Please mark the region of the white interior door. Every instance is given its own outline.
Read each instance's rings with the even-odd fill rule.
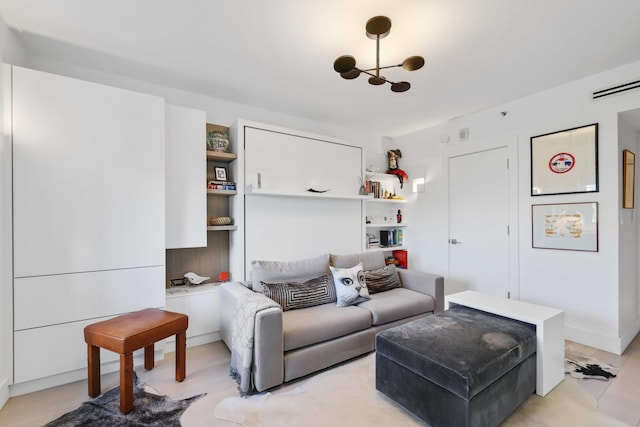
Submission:
[[[449,243],[449,276],[447,280],[447,293],[471,290],[503,296],[509,296],[509,195],[508,149],[506,147],[449,158],[449,205],[450,224]]]

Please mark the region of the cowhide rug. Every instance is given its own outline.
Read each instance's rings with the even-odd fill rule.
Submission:
[[[111,427],[152,426],[180,426],[180,418],[189,405],[207,394],[206,393],[180,400],[174,400],[166,396],[160,395],[150,387],[140,383],[134,372],[134,408],[129,414],[121,414],[119,407],[119,386],[95,398],[85,402],[77,409],[64,415],[49,423],[44,427],[107,426]]]
[[[616,378],[619,368],[603,363],[591,357],[579,352],[572,351],[567,349],[565,352],[565,372],[578,379],[594,379],[607,381],[612,378]]]

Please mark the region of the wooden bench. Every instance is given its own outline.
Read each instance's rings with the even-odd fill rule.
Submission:
[[[100,378],[100,347],[120,354],[120,412],[129,413],[133,408],[133,352],[144,347],[144,368],[149,370],[154,368],[154,343],[175,334],[176,338],[176,381],[182,382],[186,375],[186,332],[188,325],[188,315],[151,308],[128,314],[89,325],[84,328],[85,340],[88,346],[88,395],[95,398],[101,393]]]

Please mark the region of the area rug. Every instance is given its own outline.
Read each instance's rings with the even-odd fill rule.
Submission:
[[[569,373],[572,377],[582,379],[592,379],[608,381],[610,379],[616,377],[620,369],[620,368],[603,363],[592,357],[586,355],[580,352],[568,350],[565,351],[565,373]]]
[[[134,372],[134,409],[127,414],[121,414],[119,407],[119,386],[95,398],[85,402],[77,409],[64,415],[49,423],[44,427],[107,426],[111,427],[180,426],[180,418],[189,405],[207,394],[207,393],[180,400],[175,400],[159,394],[152,388],[140,383]]]
[[[424,422],[415,417],[394,402],[375,390],[375,353],[371,354],[300,381],[285,385],[275,391],[252,396],[247,398],[233,397],[222,400],[215,408],[215,417],[237,423],[245,427],[273,427],[302,425],[306,427],[323,427],[328,425],[345,426],[353,425],[390,427],[399,426],[425,426]],[[501,425],[509,427],[539,426],[554,427],[578,426],[585,427],[622,427],[626,425],[597,410],[595,397],[577,385],[578,380],[566,375],[564,381],[543,398],[534,394]]]

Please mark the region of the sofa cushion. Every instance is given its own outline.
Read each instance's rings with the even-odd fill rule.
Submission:
[[[251,262],[251,276],[253,283],[253,290],[257,292],[263,293],[264,289],[260,282],[269,282],[298,281],[310,279],[329,272],[329,254],[324,254],[316,257],[292,261],[273,261],[255,260]]]
[[[380,251],[373,252],[367,252],[345,255],[340,255],[330,254],[330,265],[337,268],[349,268],[354,266],[361,262],[362,262],[364,270],[373,270],[381,268],[385,266],[385,262],[384,253]]]
[[[336,288],[337,302],[337,307],[346,307],[369,299],[370,298],[363,272],[362,263],[360,263],[350,268],[337,268],[330,266],[330,269],[333,276],[333,282]]]
[[[382,292],[401,287],[400,280],[395,265],[388,265],[379,269],[364,271],[365,278],[368,290],[370,294]]]
[[[391,290],[371,295],[371,299],[357,305],[357,307],[365,309],[371,314],[372,325],[379,325],[409,317],[420,314],[432,312],[435,306],[435,301],[431,296],[403,288],[390,289]]]
[[[347,307],[338,307],[333,303],[307,308],[301,310],[292,310],[282,313],[284,346],[284,352],[340,337],[371,327],[371,315],[366,311],[353,306]]]
[[[333,302],[336,302],[336,292],[331,273],[300,282],[291,282],[273,283],[261,282],[264,291],[264,295],[272,299],[280,305],[284,311],[315,306]]]

